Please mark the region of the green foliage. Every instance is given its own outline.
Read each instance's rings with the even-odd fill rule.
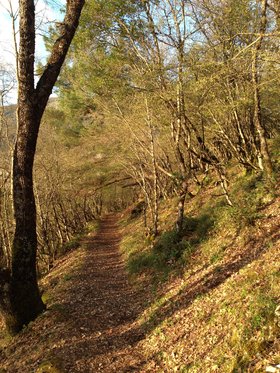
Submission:
[[[273,158],[274,162],[274,169],[276,174],[278,174],[280,171],[280,134],[273,139],[273,140],[271,144],[271,154]]]
[[[143,271],[152,270],[155,277],[159,276],[165,278],[172,271],[186,265],[190,262],[192,256],[195,252],[199,244],[208,238],[208,235],[213,226],[213,220],[209,215],[203,214],[201,216],[190,218],[192,217],[185,217],[183,227],[183,232],[179,235],[176,229],[164,232],[159,236],[154,244],[150,249],[129,255],[128,266],[131,273],[138,273]]]
[[[59,249],[59,256],[66,254],[68,252],[76,249],[79,248],[80,244],[80,241],[83,235],[81,234],[79,234],[67,242],[62,245]]]
[[[213,227],[214,223],[214,217],[211,213],[210,211],[206,213],[203,213],[203,212],[195,217],[188,216],[184,218],[182,235],[191,237],[189,239],[192,243],[197,244],[200,242],[204,241],[207,237],[207,236]]]
[[[42,300],[45,305],[47,305],[52,298],[50,293],[46,291],[44,291],[41,297]]]
[[[214,252],[210,258],[210,262],[211,264],[215,264],[220,261],[224,257],[225,253],[226,246],[222,246],[221,248]]]
[[[248,321],[248,326],[245,328],[244,333],[245,338],[249,339],[252,335],[258,331],[262,331],[264,332],[274,319],[275,314],[274,314],[277,304],[276,300],[262,292],[259,292],[254,298],[249,307],[250,311],[250,317]]]
[[[0,348],[3,349],[12,341],[12,337],[6,330],[2,329],[0,332]],[[2,373],[1,371],[0,369],[0,373]]]
[[[141,252],[131,256],[128,263],[128,267],[131,273],[138,273],[147,270],[151,270],[162,273],[168,273],[170,270],[170,266],[176,262],[189,247],[188,243],[180,240],[175,230],[168,232],[164,232],[154,246],[148,251]]]
[[[63,280],[67,282],[68,281],[72,280],[74,276],[73,274],[67,273],[69,274],[65,274],[63,278]]]
[[[132,219],[139,217],[143,212],[145,208],[145,201],[141,201],[139,202],[134,206],[133,207],[131,211],[130,215]]]
[[[57,109],[57,101],[51,101],[47,110],[44,116],[44,119],[52,129],[54,129],[55,133],[64,144],[64,145],[68,147],[72,147],[78,144],[78,140],[81,135],[81,133],[84,128],[84,124],[82,118],[82,113],[76,112],[74,108],[69,108],[68,110],[64,110],[62,105]],[[70,102],[77,102],[75,107],[79,107],[77,99]],[[69,112],[72,114],[70,118]]]
[[[201,210],[199,229],[199,236],[204,236],[203,228],[207,230],[213,228],[220,231],[224,227],[231,228],[237,230],[242,226],[253,226],[257,220],[263,217],[262,211],[266,204],[270,202],[274,197],[273,191],[268,191],[262,176],[261,174],[253,174],[240,177],[234,184],[231,191],[231,195],[233,202],[233,206],[228,206],[224,200],[210,200],[205,204]],[[190,221],[190,227],[192,224]]]
[[[62,365],[59,359],[57,358],[49,358],[42,362],[39,367],[36,371],[36,373],[62,373],[65,371],[62,369]]]
[[[232,193],[235,199],[234,207],[230,211],[230,213],[235,220],[236,220],[237,224],[243,224],[254,225],[255,221],[262,216],[261,211],[264,206],[267,202],[271,201],[273,197],[266,187],[261,175],[252,175],[243,177],[236,183],[235,188]]]
[[[244,326],[239,331],[238,344],[236,338],[233,339],[231,348],[236,353],[235,358],[232,363],[232,372],[238,372],[242,370],[247,371],[254,356],[263,354],[266,355],[269,350],[269,348],[275,339],[279,334],[279,328],[275,321],[275,314],[274,314],[277,303],[274,298],[273,298],[267,294],[258,291],[247,308],[247,317],[243,320]],[[245,318],[241,315],[239,316]]]
[[[100,223],[100,221],[98,220],[94,220],[89,222],[88,222],[84,230],[84,233],[94,233],[98,230]]]

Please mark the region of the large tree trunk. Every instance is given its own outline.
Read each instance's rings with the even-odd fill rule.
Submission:
[[[13,312],[13,316],[8,327],[12,334],[20,330],[22,326],[35,318],[40,313],[44,310],[44,305],[41,299],[37,283],[36,268],[36,253],[37,245],[36,222],[36,213],[35,200],[33,190],[33,180],[32,173],[36,142],[38,131],[27,131],[28,127],[35,124],[38,129],[38,122],[32,109],[27,108],[23,109],[19,103],[18,136],[14,152],[13,165],[13,190],[14,210],[16,227],[13,244],[12,257],[12,274],[10,292],[11,290],[11,303]]]
[[[36,266],[37,235],[36,230],[36,208],[33,187],[33,166],[40,123],[48,100],[59,73],[76,30],[83,5],[85,0],[67,0],[66,14],[61,29],[61,34],[54,44],[51,54],[44,72],[35,89],[34,84],[35,27],[35,9],[33,0],[20,0],[20,45],[18,57],[18,105],[17,114],[18,130],[13,159],[13,194],[15,225],[15,232],[12,250],[12,261],[11,270],[3,271],[4,275],[0,275],[0,306],[6,322],[7,329],[11,334],[15,334],[25,325],[36,318],[45,308],[41,299],[37,281]]]
[[[37,283],[36,268],[36,252],[37,246],[36,223],[36,210],[33,189],[33,177],[32,172],[40,120],[36,118],[36,114],[34,108],[34,65],[35,43],[35,12],[33,0],[24,0],[20,2],[20,38],[18,82],[18,99],[17,120],[18,128],[17,139],[14,151],[13,162],[13,195],[15,222],[16,227],[15,232],[12,251],[12,267],[10,289],[10,299],[12,315],[8,319],[7,326],[11,334],[18,332],[23,325],[34,319],[37,315],[43,311],[44,305],[41,299]]]

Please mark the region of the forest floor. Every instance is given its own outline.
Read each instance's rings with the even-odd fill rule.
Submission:
[[[102,220],[98,232],[89,234],[83,241],[80,249],[72,252],[59,260],[52,271],[43,280],[42,286],[45,290],[43,298],[47,304],[47,311],[12,340],[0,341],[0,372],[14,373],[49,372],[124,372],[141,371],[143,357],[139,341],[143,338],[144,334],[137,321],[139,315],[147,302],[146,292],[136,287],[130,283],[123,260],[119,251],[119,243],[121,238],[114,215],[109,215]]]
[[[128,210],[121,216],[111,214],[103,218],[97,231],[90,233],[81,240],[80,248],[69,252],[58,260],[48,275],[41,280],[40,285],[47,310],[13,339],[5,336],[0,319],[0,373],[93,373],[160,372],[227,373],[236,372],[263,373],[268,365],[280,363],[280,317],[277,310],[280,304],[279,291],[280,268],[279,264],[280,238],[280,196],[275,196],[256,211],[250,209],[240,222],[236,210],[229,210],[226,206],[219,207],[219,219],[210,230],[205,214],[193,203],[193,210],[198,212],[195,229],[187,233],[186,239],[194,242],[191,251],[187,245],[185,262],[165,261],[165,266],[158,268],[160,253],[143,237],[142,216],[132,218]],[[173,208],[165,203],[163,231],[169,233],[175,218]],[[165,250],[173,249],[168,240]],[[163,279],[161,271],[169,270]],[[211,204],[209,210],[215,215]],[[201,195],[197,195],[201,204]]]

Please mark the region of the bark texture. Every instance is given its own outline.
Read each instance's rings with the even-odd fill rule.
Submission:
[[[36,207],[33,186],[33,166],[40,123],[49,97],[56,81],[79,22],[80,15],[84,4],[84,0],[71,0],[67,1],[66,15],[61,30],[61,34],[54,44],[50,57],[36,88],[34,86],[35,25],[35,11],[34,0],[20,0],[20,44],[18,58],[18,101],[17,118],[18,130],[13,159],[13,193],[15,224],[15,232],[12,250],[12,257],[11,272],[5,272],[2,283],[0,280],[1,309],[5,319],[7,328],[11,335],[21,330],[23,326],[33,320],[43,311],[45,307],[41,299],[37,281],[36,266],[37,235],[36,230]]]
[[[253,51],[252,62],[252,79],[254,94],[254,122],[257,135],[257,139],[259,168],[264,171],[267,181],[272,181],[273,169],[272,164],[267,144],[261,109],[260,87],[260,74],[259,59],[259,55],[261,51],[263,40],[267,25],[267,0],[262,0],[261,5],[260,35],[256,43]]]

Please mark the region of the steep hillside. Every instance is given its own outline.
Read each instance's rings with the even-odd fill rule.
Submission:
[[[233,208],[226,205],[221,197],[216,196],[216,184],[209,179],[209,186],[188,201],[182,236],[178,237],[174,227],[176,216],[174,206],[176,200],[162,200],[160,233],[158,237],[144,236],[143,217],[140,206],[128,209],[121,215],[112,215],[102,220],[98,233],[89,233],[81,242],[81,246],[58,260],[49,274],[42,279],[43,298],[47,305],[47,311],[23,330],[19,335],[12,339],[7,338],[2,327],[0,342],[1,373],[34,372],[39,373],[90,372],[221,372],[264,372],[268,365],[279,363],[280,340],[279,297],[280,264],[279,260],[280,238],[280,196],[267,193],[258,177],[239,175],[231,190],[232,198],[237,202]]]
[[[143,342],[147,362],[143,371],[176,372],[264,372],[267,365],[271,363],[277,364],[280,360],[280,322],[279,315],[280,295],[279,291],[280,279],[280,199],[264,193],[254,178],[240,177],[233,189],[237,207],[230,208],[215,196],[215,186],[210,187],[188,202],[188,212],[193,218],[186,218],[184,236],[178,240],[175,231],[171,229],[175,219],[172,207],[162,201],[162,234],[151,244],[149,236],[144,244],[138,233],[142,224],[141,218],[127,220],[124,224],[124,238],[122,244],[122,249],[126,256],[131,273],[141,282],[144,277],[154,282],[154,296],[150,306],[146,309],[141,318],[146,330],[146,337]]]
[[[63,22],[47,22],[43,40],[50,57],[45,64],[34,62],[34,34],[35,14],[30,0],[30,24],[21,10],[20,45],[18,59],[18,106],[3,106],[6,92],[2,90],[2,104],[0,110],[0,312],[11,335],[20,332],[12,339],[6,336],[2,323],[0,327],[0,373],[87,372],[234,372],[264,372],[269,364],[280,365],[280,292],[279,252],[280,240],[280,71],[279,66],[280,0],[160,1],[72,0],[62,12],[66,17]],[[45,106],[52,88],[56,96]],[[2,77],[10,74],[4,65]]]

